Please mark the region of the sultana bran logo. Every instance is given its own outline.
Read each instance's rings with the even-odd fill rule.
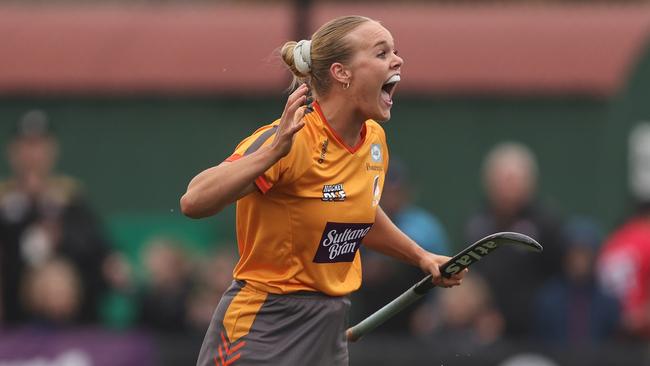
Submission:
[[[363,239],[367,234],[372,226],[372,223],[345,223],[327,222],[316,253],[313,262],[320,263],[353,262],[356,253],[360,246]]]

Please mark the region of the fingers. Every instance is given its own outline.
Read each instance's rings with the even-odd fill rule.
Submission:
[[[468,273],[468,269],[467,268],[462,271],[454,275],[449,278],[443,278],[442,283],[442,287],[448,288],[460,285],[462,284],[464,276]]]
[[[466,267],[465,269],[458,273],[454,274],[451,278],[456,279],[462,279],[467,274],[469,270]]]
[[[437,286],[442,286],[443,284],[444,279],[440,272],[439,267],[435,265],[431,267],[430,266],[429,271],[432,276],[432,283]]]
[[[285,107],[285,115],[293,116],[291,108],[300,100],[302,100],[303,104],[307,94],[310,90],[306,84],[303,84],[297,88],[293,93],[291,93],[287,100]],[[293,110],[295,111],[296,106]],[[300,103],[297,104],[300,105]]]
[[[293,120],[296,114],[296,111],[302,106],[304,106],[306,99],[304,95],[299,98],[295,99],[285,110],[285,114],[283,117],[284,119]],[[303,114],[304,116],[304,111]]]
[[[309,87],[305,84],[303,84],[293,92],[289,97],[282,118],[280,127],[289,135],[293,135],[294,134],[304,127],[304,122],[302,119],[306,112],[308,107],[305,105],[308,100],[307,94],[309,93]]]
[[[301,105],[303,106],[298,107],[294,113],[293,119],[294,123],[287,129],[287,132],[291,134],[295,134],[297,132],[305,126],[305,123],[303,118],[304,116],[307,112],[308,107],[305,105]]]
[[[443,280],[443,287],[452,287],[457,286],[462,284],[462,279],[456,279],[451,278]]]
[[[297,99],[307,94],[309,90],[309,88],[306,83],[305,85],[304,83],[297,88],[297,89],[292,92],[288,98],[287,102],[287,106],[288,105],[292,103]]]
[[[307,98],[306,95],[309,90],[306,84],[302,84],[289,96],[275,135],[272,146],[273,150],[278,153],[279,158],[285,156],[290,152],[294,136],[298,131],[304,127],[305,123],[303,119],[306,107],[305,104]]]
[[[289,98],[283,114],[281,124],[284,125],[289,125],[291,126],[298,123],[296,118],[298,109],[305,105],[307,101],[307,94],[309,90],[307,86],[303,83]],[[301,113],[300,117],[304,116],[305,112],[304,109]]]
[[[461,284],[466,273],[468,273],[468,269],[466,268],[459,272],[448,277],[442,275],[440,268],[444,263],[448,263],[451,257],[437,255],[430,253],[426,257],[425,255],[421,268],[432,275],[432,282],[435,286],[444,287],[450,287],[457,286]]]

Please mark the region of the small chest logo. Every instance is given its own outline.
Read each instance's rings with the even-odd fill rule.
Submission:
[[[380,144],[372,144],[370,150],[371,158],[373,162],[378,163],[382,161],[381,147]]]
[[[322,144],[321,146],[321,150],[319,160],[318,158],[318,163],[321,164],[324,162],[326,156],[328,144],[328,139],[325,139]]]
[[[380,201],[381,197],[381,190],[379,186],[379,177],[377,174],[374,178],[373,183],[373,194],[372,207],[374,207],[378,205]]]
[[[343,183],[338,183],[340,184],[324,185],[322,191],[322,201],[344,201],[346,197],[346,194],[344,190]]]
[[[360,246],[363,239],[372,227],[372,223],[345,223],[327,222],[316,253],[313,262],[320,263],[353,262],[356,253]]]

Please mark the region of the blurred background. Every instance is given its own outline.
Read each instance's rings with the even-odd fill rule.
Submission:
[[[193,175],[224,160],[244,136],[281,115],[290,78],[279,60],[277,49],[287,40],[307,38],[322,23],[339,15],[362,14],[381,21],[392,33],[405,64],[395,100],[393,119],[384,125],[391,148],[391,164],[381,204],[397,225],[427,249],[449,255],[495,231],[519,231],[535,237],[546,247],[542,256],[506,250],[475,266],[462,288],[438,290],[350,348],[352,365],[650,365],[650,1],[485,1],[124,1],[0,1],[0,139],[4,152],[0,161],[0,365],[193,365],[219,296],[229,284],[237,257],[233,207],[213,218],[193,221],[179,213],[179,199]],[[405,290],[423,275],[418,270],[367,251],[363,253],[365,286],[353,296],[351,323],[360,320]]]

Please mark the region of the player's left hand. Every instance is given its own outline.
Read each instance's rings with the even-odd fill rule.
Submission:
[[[428,253],[420,260],[420,266],[423,271],[432,274],[432,281],[436,286],[448,288],[460,285],[465,275],[468,271],[468,268],[448,278],[441,275],[440,266],[448,261],[452,258],[445,256]]]

